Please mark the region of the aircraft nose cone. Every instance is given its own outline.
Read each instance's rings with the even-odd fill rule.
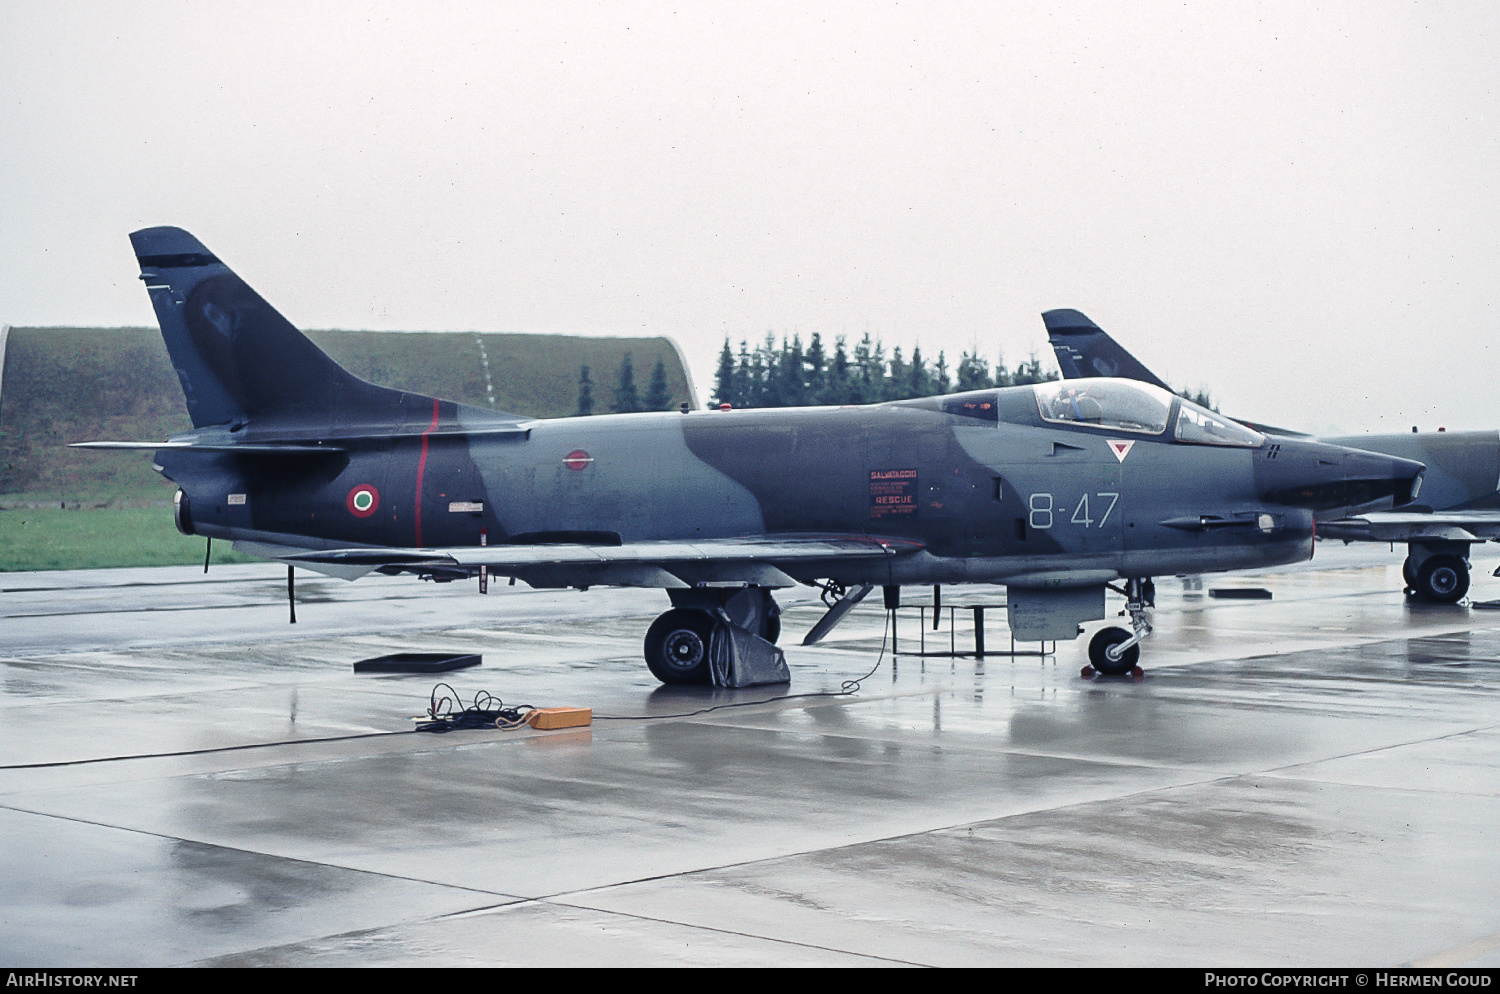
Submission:
[[[1372,505],[1397,505],[1412,500],[1424,467],[1421,463],[1383,454],[1302,440],[1282,440],[1267,443],[1256,456],[1256,481],[1261,498],[1271,503],[1303,508],[1319,512],[1346,512],[1355,508],[1370,509]]]

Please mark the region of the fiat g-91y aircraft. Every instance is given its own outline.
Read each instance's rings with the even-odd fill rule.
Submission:
[[[1074,639],[1083,623],[1104,619],[1107,584],[1127,595],[1132,630],[1107,627],[1090,642],[1089,659],[1100,672],[1122,673],[1134,668],[1148,623],[1152,576],[1265,567],[1310,557],[1315,513],[1404,504],[1424,467],[1416,462],[1299,439],[1275,441],[1151,385],[1120,379],[1060,382],[853,407],[657,413],[535,420],[368,384],[342,370],[188,233],[167,226],[133,233],[132,242],[195,428],[165,443],[89,443],[97,447],[152,448],[160,471],[179,485],[176,521],[182,532],[232,540],[261,555],[350,578],[372,571],[447,580],[487,574],[517,578],[535,587],[637,586],[663,588],[672,605],[645,634],[646,664],[668,684],[786,679],[774,590],[805,583],[820,586],[831,609],[807,636],[815,642],[875,585],[1004,583],[1011,627],[1022,640]]]

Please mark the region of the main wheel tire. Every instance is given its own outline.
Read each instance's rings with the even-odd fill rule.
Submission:
[[[1440,603],[1455,603],[1465,597],[1470,585],[1469,566],[1461,556],[1448,554],[1432,555],[1424,561],[1418,572],[1416,588],[1424,599]]]
[[[1115,626],[1100,630],[1090,641],[1088,651],[1090,663],[1099,673],[1109,676],[1119,676],[1127,674],[1136,667],[1139,659],[1139,644],[1134,645],[1120,654],[1119,659],[1111,659],[1106,650],[1123,643],[1131,637],[1131,633]]]
[[[649,669],[662,683],[676,685],[700,685],[710,682],[710,648],[715,619],[705,611],[686,609],[673,609],[659,616],[649,628],[645,638],[644,655]]]
[[[1417,578],[1412,559],[1409,555],[1403,562],[1402,573],[1405,583],[1408,588],[1415,589],[1417,585]]]

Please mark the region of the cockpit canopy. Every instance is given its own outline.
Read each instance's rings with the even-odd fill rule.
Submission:
[[[1159,435],[1166,431],[1176,401],[1178,405],[1174,438],[1185,443],[1257,448],[1265,439],[1257,432],[1152,385],[1130,380],[1101,378],[1097,379],[1051,381],[1034,385],[1033,390],[1040,416],[1047,422],[1105,428],[1134,433]]]

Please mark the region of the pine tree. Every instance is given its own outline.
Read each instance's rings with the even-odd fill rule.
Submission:
[[[901,348],[897,346],[892,351],[889,367],[889,375],[884,385],[883,398],[889,400],[904,399],[908,396],[907,391],[909,371],[906,365]]]
[[[783,337],[776,377],[776,388],[777,406],[805,406],[808,402],[805,375],[805,360],[799,336],[794,335],[789,345]]]
[[[914,346],[907,387],[905,393],[905,397],[921,397],[933,395],[933,385],[931,375],[927,368],[920,350],[920,346]]]
[[[735,388],[735,358],[730,346],[730,340],[726,337],[720,356],[718,368],[715,379],[714,404],[719,405],[726,403],[734,404]]]
[[[734,388],[731,402],[735,408],[750,406],[753,386],[752,360],[748,347],[747,341],[741,340],[733,382]]]
[[[836,338],[835,350],[822,402],[831,405],[851,403],[849,386],[850,374],[850,366],[845,337],[841,335]]]
[[[990,385],[998,387],[1007,387],[1017,385],[1016,375],[1006,366],[1002,353],[997,359]]]
[[[579,382],[578,408],[575,416],[587,417],[593,414],[594,402],[592,395],[592,385],[590,377],[590,366],[584,365],[580,367]]]
[[[642,410],[634,379],[632,358],[629,352],[623,356],[619,369],[618,382],[615,393],[615,400],[610,409],[616,413],[633,413]]]
[[[659,356],[654,367],[645,403],[646,409],[652,411],[666,411],[672,408],[672,398],[663,361]]]
[[[1050,371],[1044,373],[1041,368],[1039,356],[1033,351],[1028,361],[1019,365],[1012,379],[1014,385],[1032,384],[1058,379],[1058,374]]]
[[[825,396],[827,380],[826,357],[819,333],[813,332],[805,358],[807,372],[805,381],[806,385],[806,393],[809,403],[826,403]]]
[[[957,381],[955,389],[959,392],[988,388],[994,385],[991,379],[987,361],[976,355],[970,355],[966,350],[961,356],[957,369]]]

